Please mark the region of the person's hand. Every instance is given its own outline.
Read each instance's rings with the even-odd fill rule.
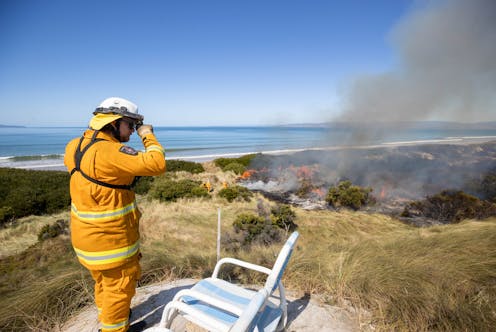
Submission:
[[[141,137],[142,137],[147,134],[152,133],[153,133],[153,129],[152,125],[142,124],[137,130],[137,134]]]

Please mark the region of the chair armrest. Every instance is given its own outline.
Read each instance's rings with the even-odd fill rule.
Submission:
[[[215,267],[214,271],[212,275],[213,278],[217,278],[219,272],[222,265],[228,263],[246,268],[252,270],[267,274],[268,275],[272,272],[271,270],[265,267],[258,265],[246,262],[238,259],[232,258],[222,258],[222,259],[218,261]]]
[[[173,301],[179,301],[183,302],[188,301],[188,299],[184,299],[184,301],[181,298],[188,296],[205,303],[231,313],[238,316],[241,315],[242,311],[241,309],[235,306],[230,303],[212,297],[206,294],[190,289],[185,289],[187,290],[182,290],[177,293]]]

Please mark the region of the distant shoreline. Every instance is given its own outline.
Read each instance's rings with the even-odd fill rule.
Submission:
[[[16,125],[4,125],[0,124],[0,128],[26,128],[26,126]]]
[[[305,123],[270,124],[262,125],[196,125],[164,125],[154,124],[155,128],[177,129],[192,128],[224,128],[228,129],[237,128],[262,128],[266,127],[279,128],[312,128],[335,129],[366,129],[370,130],[385,129],[437,129],[441,130],[460,129],[468,130],[473,129],[496,129],[496,121],[467,122],[447,121],[383,121],[371,122],[349,121],[332,121],[330,122]],[[72,125],[66,126],[55,125],[39,126],[15,125],[10,125],[0,124],[0,128],[73,128],[86,129],[85,126]]]
[[[202,163],[211,161],[218,158],[234,158],[250,154],[283,155],[290,155],[294,153],[308,151],[327,151],[350,150],[360,149],[360,150],[384,148],[391,148],[403,146],[422,145],[438,145],[442,144],[453,145],[462,145],[486,143],[492,141],[496,141],[496,136],[475,136],[473,137],[450,137],[442,139],[417,140],[405,141],[383,142],[378,144],[364,145],[348,145],[321,147],[288,149],[261,151],[237,152],[202,155],[188,156],[174,156],[168,157],[166,152],[166,160],[184,160]],[[42,156],[38,159],[32,156],[33,160],[27,160],[20,162],[18,166],[10,164],[5,166],[0,163],[0,168],[13,168],[33,170],[56,171],[65,171],[67,170],[62,161],[64,155],[59,155],[59,158],[47,159]],[[10,158],[19,158],[17,157],[0,157],[4,162]]]

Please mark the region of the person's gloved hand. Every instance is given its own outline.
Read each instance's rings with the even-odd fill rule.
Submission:
[[[137,134],[141,137],[142,137],[147,134],[152,133],[153,133],[153,129],[152,125],[142,124],[137,130]]]

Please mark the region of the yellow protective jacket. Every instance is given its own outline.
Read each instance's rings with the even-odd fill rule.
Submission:
[[[113,137],[103,132],[96,132],[92,129],[85,131],[83,138],[76,138],[68,143],[65,150],[64,163],[71,174],[70,184],[71,204],[71,236],[72,244],[81,264],[91,270],[105,270],[120,266],[136,258],[139,251],[139,221],[141,214],[136,205],[134,192],[129,189],[111,188],[92,182],[83,175],[108,184],[125,186],[131,184],[136,176],[154,176],[165,172],[165,155],[164,150],[153,134],[146,134],[142,139],[146,152],[139,152],[121,143]],[[75,156],[79,144],[82,151],[90,143],[94,135],[98,141],[91,145],[84,153],[80,162],[80,171],[76,171],[76,160]]]

